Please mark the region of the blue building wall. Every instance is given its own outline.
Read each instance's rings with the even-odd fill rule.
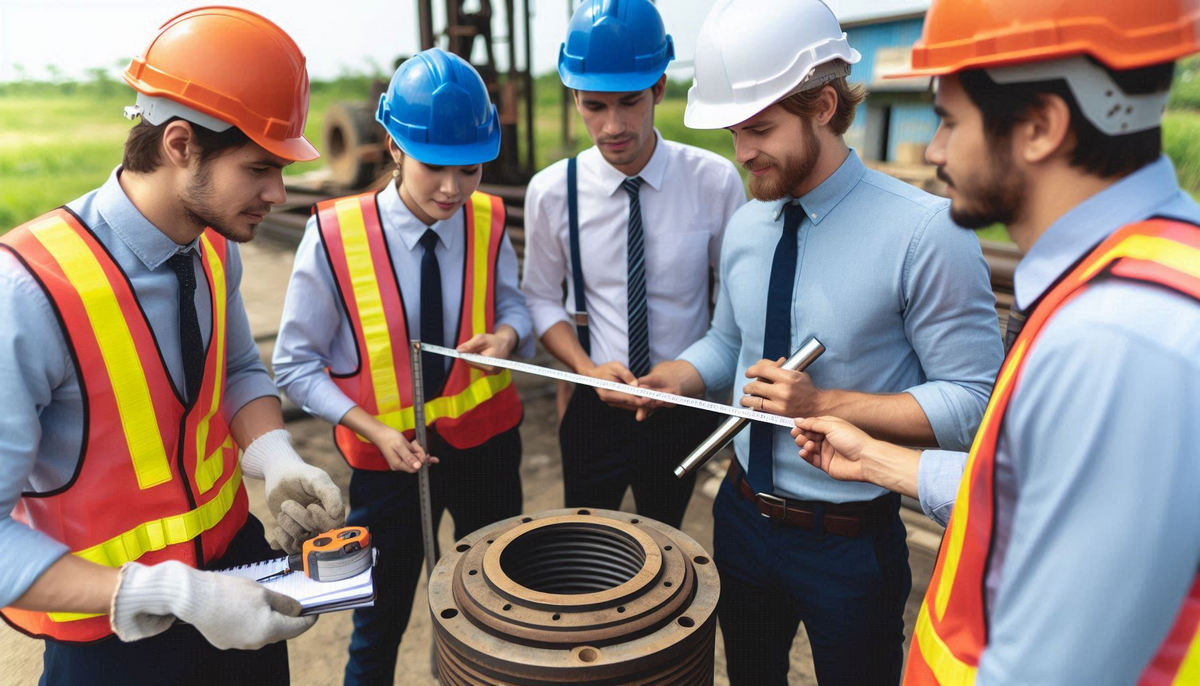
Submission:
[[[933,113],[929,95],[908,93],[897,95],[881,92],[875,96],[868,96],[868,100],[857,108],[855,120],[847,136],[851,141],[860,142],[864,140],[869,116],[882,114],[878,106],[881,102],[890,104],[888,127],[887,160],[895,159],[898,146],[903,143],[927,144],[931,140],[938,123],[938,117]],[[850,82],[869,84],[872,80],[877,50],[881,48],[903,46],[910,46],[920,37],[923,24],[923,17],[904,19],[850,27],[846,31],[850,44],[862,55],[862,59],[852,67]]]

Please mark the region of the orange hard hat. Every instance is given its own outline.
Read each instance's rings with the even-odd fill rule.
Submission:
[[[1200,50],[1200,0],[1012,0],[934,0],[925,18],[922,36],[913,46],[911,70],[890,77],[941,75],[968,69],[985,68],[1059,59],[1086,53],[1113,70],[1127,70],[1170,61]]]
[[[165,22],[144,52],[133,59],[123,75],[126,82],[145,97],[163,98],[241,129],[250,139],[271,153],[292,161],[308,161],[319,156],[316,150],[303,136],[309,101],[309,81],[304,57],[296,44],[281,28],[258,14],[240,8],[215,6],[189,10]]]

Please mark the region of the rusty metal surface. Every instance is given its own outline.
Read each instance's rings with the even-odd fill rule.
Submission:
[[[715,566],[701,546],[683,532],[636,514],[596,509],[560,509],[508,519],[481,529],[461,540],[438,563],[428,584],[441,684],[711,684],[719,582]]]

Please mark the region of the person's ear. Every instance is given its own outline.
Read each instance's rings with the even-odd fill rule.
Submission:
[[[816,124],[823,126],[828,125],[836,113],[838,102],[838,94],[832,85],[824,85],[820,91],[813,117]]]
[[[163,160],[168,165],[179,168],[187,168],[190,164],[191,160],[199,155],[199,150],[194,143],[194,133],[190,123],[181,119],[176,119],[167,124],[164,130],[161,143]]]
[[[662,101],[665,95],[666,79],[666,74],[662,74],[656,83],[651,86],[653,101],[655,105],[661,104]]]
[[[1041,163],[1058,154],[1067,152],[1073,139],[1070,108],[1060,95],[1046,94],[1041,97],[1041,102],[1030,110],[1024,118],[1014,126],[1014,154],[1024,161],[1031,164]]]

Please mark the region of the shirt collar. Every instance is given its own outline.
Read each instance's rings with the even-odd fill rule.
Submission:
[[[773,215],[777,222],[784,208],[790,203],[797,202],[804,209],[806,217],[813,225],[819,224],[842,200],[854,188],[865,173],[866,168],[854,149],[850,149],[846,159],[832,174],[816,187],[800,198],[786,197],[776,202]]]
[[[155,270],[174,254],[191,252],[199,255],[198,237],[183,247],[176,243],[142,215],[125,193],[118,180],[122,169],[118,166],[98,190],[96,197],[97,212],[113,232],[149,270]]]
[[[643,180],[643,184],[659,191],[665,179],[669,158],[666,144],[660,133],[654,128],[655,147],[651,157],[643,168],[637,175]],[[612,195],[621,189],[622,182],[627,178],[625,174],[611,165],[602,155],[598,155],[600,164],[596,165],[596,171],[602,188]]]
[[[462,221],[458,212],[448,221],[437,221],[431,226],[427,226],[411,212],[400,197],[398,184],[390,181],[387,186],[377,194],[377,201],[385,230],[393,229],[407,249],[414,250],[420,245],[420,240],[427,229],[433,229],[443,247],[449,249],[458,234],[450,228],[455,221]]]
[[[1180,192],[1175,172],[1169,159],[1164,155],[1154,162],[1134,172],[1074,207],[1049,226],[1018,264],[1014,273],[1015,304],[1022,309],[1027,309],[1070,267],[1111,233],[1125,225],[1153,216],[1157,207],[1164,205]]]

